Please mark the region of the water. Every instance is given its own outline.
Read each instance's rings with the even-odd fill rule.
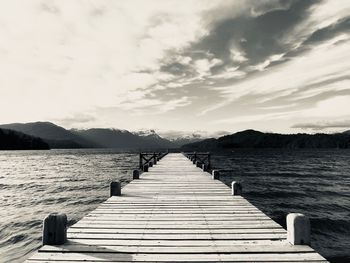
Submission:
[[[41,221],[48,213],[57,211],[68,213],[71,225],[95,208],[109,196],[108,185],[111,180],[121,180],[124,185],[131,180],[131,171],[138,166],[138,154],[120,153],[115,150],[90,149],[86,150],[17,151],[0,152],[0,262],[22,262],[41,245]],[[290,212],[301,212],[310,217],[312,226],[312,246],[334,262],[350,262],[350,171],[350,150],[320,150],[297,151],[275,150],[242,150],[233,152],[213,154],[212,159],[214,168],[222,169],[221,180],[229,185],[233,179],[243,183],[245,197],[279,223],[285,226],[285,215]]]
[[[265,150],[241,150],[223,154],[213,154],[213,166],[222,170],[220,179],[229,186],[233,180],[242,182],[245,197],[264,212],[284,227],[286,227],[285,217],[289,212],[297,212],[305,214],[311,219],[312,235],[312,247],[332,262],[350,262],[350,150]]]
[[[50,151],[22,151],[0,152],[0,262],[23,262],[35,250],[40,247],[42,220],[49,212],[62,212],[67,214],[71,225],[95,208],[109,196],[109,181],[119,179],[124,185],[132,179],[130,171],[138,167],[138,154],[122,154],[112,150],[52,150]]]

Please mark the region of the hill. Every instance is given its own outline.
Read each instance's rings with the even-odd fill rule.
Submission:
[[[0,150],[45,150],[50,149],[48,144],[43,141],[42,139],[25,134],[18,132],[6,129],[0,129]]]
[[[98,146],[76,135],[70,131],[63,128],[52,123],[48,122],[33,122],[31,123],[16,123],[0,125],[0,128],[9,129],[24,133],[33,136],[42,138],[46,143],[48,143],[51,148],[83,148],[96,147]]]
[[[84,139],[100,145],[101,147],[110,148],[135,149],[151,149],[170,148],[174,145],[169,141],[160,137],[156,133],[148,134],[143,133],[141,134],[135,134],[125,130],[98,128],[97,128],[85,130],[73,130],[74,134],[78,135]]]
[[[292,149],[315,148],[350,148],[350,134],[345,133],[327,134],[288,134],[266,133],[253,130],[245,130],[247,131],[238,132],[234,134],[220,137],[217,139],[209,139],[194,143],[184,145],[181,149],[184,150],[195,150],[200,151],[226,149],[245,148],[287,148]]]

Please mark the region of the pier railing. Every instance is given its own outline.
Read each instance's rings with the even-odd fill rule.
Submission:
[[[183,152],[184,155],[189,159],[198,167],[203,168],[203,170],[210,170],[211,168],[211,157],[210,152]]]
[[[168,154],[168,152],[141,152],[139,155],[139,169],[143,171],[148,170],[148,167],[152,167],[153,165],[157,164],[158,161]]]

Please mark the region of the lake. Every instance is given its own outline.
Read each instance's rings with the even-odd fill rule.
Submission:
[[[132,170],[138,168],[138,154],[122,153],[112,149],[75,149],[73,150],[26,151],[0,151],[0,262],[22,262],[41,245],[41,235],[42,219],[50,212],[63,212],[68,215],[71,225],[96,207],[109,196],[109,181],[120,180],[124,185],[132,179]],[[265,213],[284,226],[286,214],[290,212],[300,212],[310,217],[312,229],[312,246],[333,262],[350,262],[350,256],[350,167],[350,150],[240,150],[236,151],[212,154],[213,168],[221,170],[221,180],[229,185],[233,180],[242,181],[244,196]]]

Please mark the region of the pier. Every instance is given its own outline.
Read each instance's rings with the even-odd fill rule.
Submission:
[[[122,188],[119,182],[112,182],[110,186],[110,198],[75,224],[66,229],[67,217],[63,214],[53,214],[44,219],[43,246],[28,259],[26,263],[111,262],[315,262],[328,262],[310,247],[310,222],[303,214],[289,214],[287,218],[287,231],[241,196],[243,186],[238,182],[232,182],[231,189],[219,180],[220,172],[215,170],[210,171],[210,155],[171,153],[165,155],[153,153],[154,154],[140,156],[140,169],[144,172],[134,171],[132,182]]]

